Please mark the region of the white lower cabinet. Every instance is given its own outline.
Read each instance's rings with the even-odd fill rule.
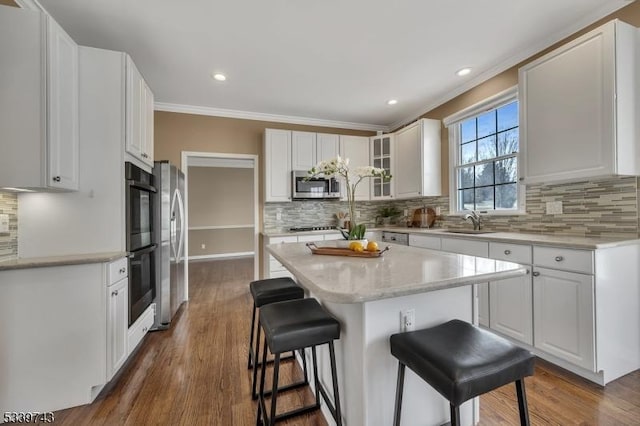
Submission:
[[[454,238],[441,238],[441,250],[444,251],[473,256],[485,257],[489,257],[489,243],[485,241],[479,241]],[[476,285],[476,293],[478,308],[478,320],[479,324],[485,327],[490,327],[490,304],[489,283],[481,283]]]
[[[594,344],[594,277],[589,275],[543,268],[535,268],[533,274],[533,297],[535,334],[534,343],[535,347],[591,371],[595,371]]]
[[[124,278],[107,287],[107,366],[106,371],[107,375],[106,380],[109,381],[122,366],[126,360],[128,355],[127,342],[128,320],[128,279]]]
[[[152,303],[130,327],[129,327],[127,335],[127,355],[131,354],[149,331],[154,323],[155,313],[155,303]]]

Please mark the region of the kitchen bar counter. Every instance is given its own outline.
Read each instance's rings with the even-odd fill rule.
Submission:
[[[478,317],[477,304],[473,284],[527,274],[525,267],[517,264],[405,246],[394,245],[379,258],[368,258],[314,255],[304,243],[270,244],[266,249],[290,271],[311,297],[316,297],[341,323],[341,337],[335,342],[342,415],[346,425],[384,426],[392,424],[397,366],[397,360],[390,354],[389,335],[402,331],[406,323],[403,318],[412,318],[410,326],[419,329],[440,324],[454,318],[477,324]],[[441,396],[410,371],[407,371],[403,408],[404,423],[433,426],[445,423],[449,417],[449,405]],[[328,353],[324,344],[318,350],[320,384],[326,389],[331,387]],[[461,406],[461,425],[477,424],[479,414],[477,398]],[[323,414],[329,425],[334,425],[333,419],[323,403]],[[322,246],[336,245],[336,241],[323,241]],[[309,362],[310,350],[305,354]]]
[[[0,261],[0,271],[6,270],[23,269],[46,267],[73,265],[100,263],[107,263],[126,256],[125,252],[108,252],[106,253],[97,253],[59,256],[11,259],[4,261]]]
[[[526,268],[514,263],[397,245],[393,244],[388,251],[378,258],[367,258],[319,255],[314,255],[304,243],[292,243],[290,244],[274,244],[267,246],[268,251],[292,273],[304,287],[323,300],[336,303],[357,303],[427,292],[482,282],[515,277],[526,274]],[[322,246],[336,246],[335,241],[323,241]]]
[[[609,248],[640,243],[640,239],[634,236],[626,238],[622,237],[611,238],[595,237],[588,237],[554,234],[539,234],[508,232],[491,232],[478,234],[450,232],[446,229],[436,228],[412,228],[397,226],[367,228],[368,231],[387,231],[411,234],[420,234],[454,238],[472,239],[484,241],[510,243],[531,244],[580,249],[592,249]],[[295,235],[306,235],[335,233],[340,231],[317,231],[295,232],[280,230],[263,231],[263,235],[271,237]]]

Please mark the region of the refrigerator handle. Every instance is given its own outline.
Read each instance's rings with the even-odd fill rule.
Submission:
[[[176,261],[180,263],[182,256],[182,251],[184,247],[185,233],[185,213],[184,206],[182,198],[182,195],[180,191],[176,189],[176,194],[180,215],[180,224],[179,222],[180,235],[176,257]]]

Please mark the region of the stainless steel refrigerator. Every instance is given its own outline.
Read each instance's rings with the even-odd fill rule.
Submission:
[[[167,161],[156,161],[154,167],[154,179],[157,191],[154,220],[155,240],[157,245],[155,262],[156,266],[156,315],[153,330],[167,329],[181,304],[185,301],[185,283],[184,279],[185,263],[185,216],[184,195],[185,185],[184,174],[176,167],[172,165]]]

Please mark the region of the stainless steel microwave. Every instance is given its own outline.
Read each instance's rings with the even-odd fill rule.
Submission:
[[[315,177],[307,180],[308,173],[305,171],[292,171],[292,199],[339,199],[341,195],[340,192],[340,184],[335,178],[323,177]]]

